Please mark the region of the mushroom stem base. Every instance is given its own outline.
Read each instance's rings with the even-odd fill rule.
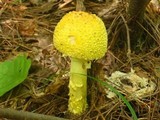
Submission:
[[[71,65],[70,74],[69,91],[69,104],[68,108],[71,113],[76,114],[80,114],[84,112],[86,110],[87,106],[87,69],[90,65],[87,61],[73,58],[71,58]]]

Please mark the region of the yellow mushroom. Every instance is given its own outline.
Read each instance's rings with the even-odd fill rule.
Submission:
[[[87,69],[90,68],[90,61],[93,60],[98,59],[104,56],[104,55],[107,50],[107,40],[108,40],[105,26],[102,20],[94,14],[86,13],[88,12],[77,11],[74,11],[67,13],[60,21],[55,28],[54,33],[53,41],[56,48],[58,50],[63,53],[63,54],[71,57],[70,81],[69,84],[69,103],[68,107],[70,112],[76,114],[80,114],[86,110],[87,106]]]

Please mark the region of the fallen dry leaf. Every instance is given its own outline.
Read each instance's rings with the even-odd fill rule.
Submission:
[[[36,27],[37,26],[35,20],[33,19],[29,19],[21,22],[20,23],[18,27],[18,29],[21,35],[26,37],[30,37],[34,35]]]

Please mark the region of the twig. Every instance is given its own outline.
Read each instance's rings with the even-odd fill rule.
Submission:
[[[0,108],[0,118],[4,118],[18,120],[67,120],[67,119],[55,117],[52,116],[39,114],[30,112],[22,111],[18,111],[13,109],[7,108]]]
[[[76,11],[85,11],[86,9],[84,5],[84,0],[76,0]]]
[[[129,60],[131,67],[132,70],[133,66],[131,56],[131,43],[129,31],[129,28],[125,19],[122,14],[120,15],[123,21],[126,28],[127,40],[128,49],[127,56]]]

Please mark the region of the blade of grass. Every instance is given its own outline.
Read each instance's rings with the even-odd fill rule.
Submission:
[[[106,82],[100,80],[100,79],[90,76],[87,77],[98,82],[102,85],[106,87],[111,89],[111,91],[112,91],[117,95],[118,95],[121,100],[122,98],[122,100],[126,105],[130,111],[134,120],[138,120],[137,116],[134,109],[133,108],[127,99],[119,92],[117,91],[119,90],[117,90],[111,85]]]

